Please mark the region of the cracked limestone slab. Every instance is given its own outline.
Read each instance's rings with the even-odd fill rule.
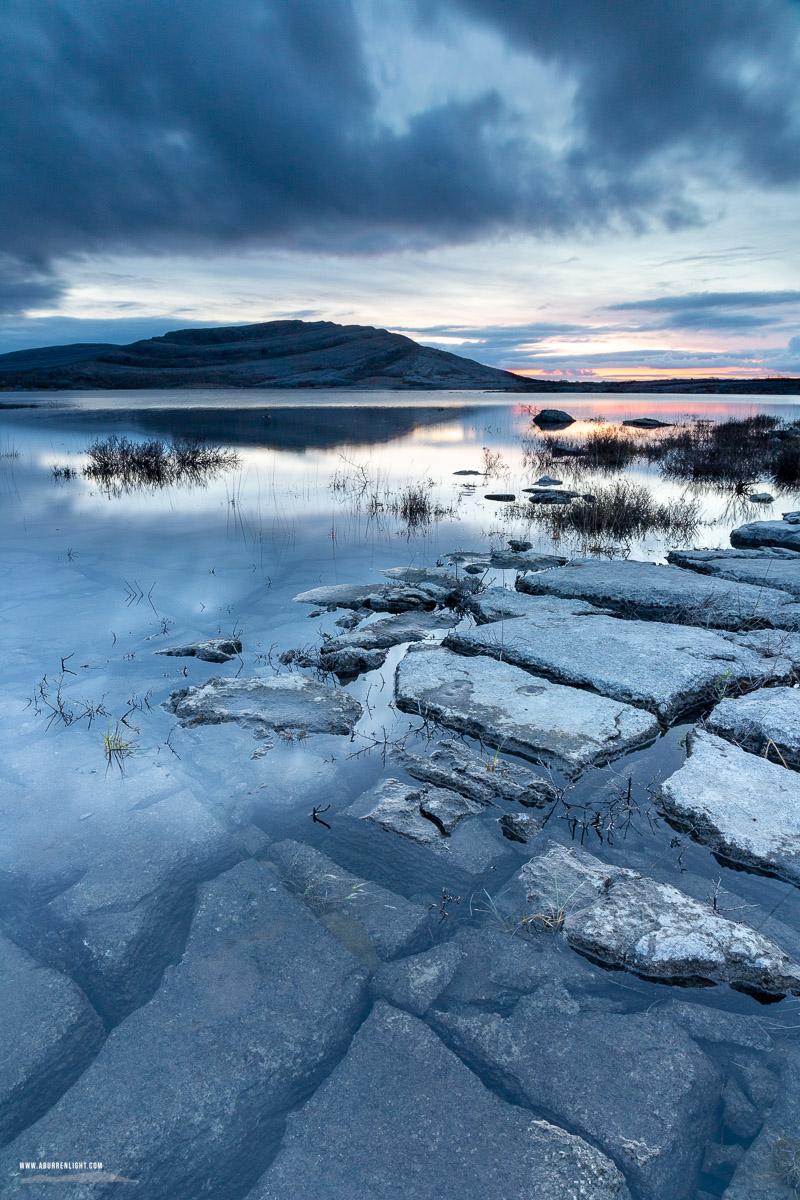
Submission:
[[[656,737],[660,728],[654,716],[624,703],[538,678],[515,666],[487,657],[466,658],[443,648],[412,648],[398,665],[396,675],[396,697],[399,708],[428,717],[510,753],[561,767],[572,774],[642,745]]]
[[[606,1155],[581,1139],[499,1098],[420,1020],[379,1000],[343,1059],[302,1110],[292,1115],[278,1157],[245,1200],[460,1200],[631,1200],[623,1176]]]
[[[484,1076],[499,1081],[507,1094],[597,1145],[624,1172],[638,1200],[694,1200],[697,1175],[706,1141],[713,1131],[722,1083],[710,1060],[682,1029],[658,1013],[547,1012],[537,1008],[526,997],[509,1017],[470,1011],[430,1011],[426,1020],[466,1063]]]
[[[471,598],[469,602],[469,609],[478,624],[482,624],[536,614],[560,616],[600,615],[605,611],[585,601],[554,597],[529,595],[524,592],[501,587],[491,587]]]
[[[723,686],[740,685],[751,687],[792,678],[793,668],[787,659],[767,659],[756,651],[735,645],[712,630],[654,622],[623,620],[610,616],[553,611],[553,599],[544,596],[541,612],[534,609],[509,623],[499,622],[453,631],[446,637],[443,645],[465,655],[490,655],[557,682],[584,688],[653,711],[662,721],[673,721],[682,713],[718,695]]]
[[[800,884],[800,778],[796,772],[750,753],[711,733],[698,729],[687,737],[688,756],[684,765],[659,786],[658,805],[673,824],[689,831],[696,840],[707,845],[717,854],[732,861]]]
[[[776,761],[780,758],[793,765],[800,765],[800,688],[782,687],[771,687],[752,692],[744,696],[724,699],[717,705],[706,720],[706,725],[711,731],[736,743],[744,749]]]
[[[573,948],[606,964],[659,980],[709,980],[728,983],[770,994],[800,993],[800,967],[778,946],[744,924],[733,922],[669,884],[660,883],[635,871],[607,865],[586,851],[556,846],[545,854],[531,859],[519,874],[531,911],[559,921],[563,936]]]
[[[395,750],[393,757],[415,778],[429,784],[459,792],[482,805],[494,805],[498,800],[536,807],[554,802],[560,794],[554,784],[519,764],[510,763],[496,754],[479,757],[465,743],[444,738],[426,754],[414,754],[404,749]]]
[[[777,589],[724,579],[716,579],[676,567],[629,560],[604,561],[581,559],[552,570],[523,576],[517,582],[517,589],[530,594],[543,594],[582,599],[627,617],[733,630],[761,627],[800,629],[800,606],[789,593]]]
[[[671,564],[703,574],[786,591],[800,598],[800,551],[774,547],[763,547],[756,549],[671,550],[666,557]]]
[[[298,673],[252,678],[239,679],[212,678],[202,685],[174,691],[162,706],[175,715],[184,727],[233,721],[252,728],[255,736],[265,736],[269,730],[288,730],[312,733],[349,734],[362,713],[361,704],[342,688],[332,688]]]
[[[283,886],[268,869],[250,859],[201,887],[186,949],[178,964],[168,970],[156,995],[113,1030],[94,1061],[56,1105],[8,1147],[0,1164],[6,1197],[29,1197],[32,1191],[19,1162],[75,1160],[77,1146],[86,1160],[107,1163],[116,1175],[139,1182],[132,1194],[151,1200],[218,1200],[239,1194],[257,1179],[277,1149],[286,1112],[304,1099],[346,1048],[362,1018],[366,1002],[367,972]],[[70,1200],[109,1200],[120,1195],[120,1184],[112,1180],[68,1186]]]
[[[318,608],[365,610],[389,612],[401,612],[412,609],[435,607],[436,599],[429,590],[377,581],[373,583],[324,585],[301,593],[294,597],[294,603],[308,604]]]
[[[355,647],[365,650],[387,650],[402,643],[420,641],[448,627],[453,622],[444,614],[421,611],[413,613],[400,613],[362,624],[356,629],[344,633],[323,643],[320,648],[321,653],[326,654],[348,648]]]

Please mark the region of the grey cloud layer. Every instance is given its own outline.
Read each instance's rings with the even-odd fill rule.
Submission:
[[[498,231],[523,230],[556,235],[624,220],[638,227],[654,217],[673,225],[696,217],[668,155],[680,149],[707,175],[720,170],[720,153],[766,184],[789,183],[800,173],[798,130],[793,122],[798,12],[792,0],[658,0],[639,5],[620,0],[577,0],[567,8],[553,0],[436,0],[398,0],[438,37],[466,21],[487,23],[539,58],[557,62],[576,84],[570,144],[549,144],[518,122],[501,81],[419,112],[400,130],[382,126],[358,13],[350,0],[33,0],[8,0],[0,17],[0,150],[0,311],[18,311],[59,295],[50,264],[59,257],[110,250],[214,250],[237,244],[261,244],[369,255],[387,249],[465,241]]]

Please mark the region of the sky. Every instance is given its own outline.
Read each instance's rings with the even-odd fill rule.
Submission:
[[[558,378],[800,375],[800,0],[427,0],[4,0],[0,19],[0,351],[71,342],[128,342],[183,327],[295,318],[381,326],[501,368]]]

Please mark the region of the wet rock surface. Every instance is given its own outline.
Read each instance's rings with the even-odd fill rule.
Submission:
[[[227,662],[241,654],[242,644],[239,639],[226,639],[219,638],[183,644],[179,646],[162,649],[155,651],[158,655],[181,657],[194,657],[203,661],[218,663]]]
[[[795,596],[800,596],[800,550],[791,550],[769,547],[759,549],[671,550],[666,557],[670,563],[682,568],[713,576],[786,591]]]
[[[747,1151],[736,1169],[729,1187],[724,1191],[724,1200],[795,1200],[800,1177],[798,1170],[798,1154],[800,1150],[800,1058],[795,1047],[786,1060],[782,1073],[777,1100],[768,1115],[761,1131]]]
[[[71,1085],[97,1054],[105,1037],[103,1023],[82,992],[68,977],[41,965],[5,937],[0,934],[0,992],[3,998],[3,1016],[0,1025],[0,1144],[5,1144],[44,1113]]]
[[[369,822],[386,831],[408,840],[450,861],[457,867],[470,874],[479,875],[502,859],[504,848],[501,840],[495,837],[485,824],[468,820],[483,811],[482,805],[456,792],[436,787],[421,788],[393,779],[385,779],[382,783],[364,793],[345,812],[346,816]]]
[[[8,1195],[31,1195],[18,1170],[20,1161],[72,1161],[79,1146],[88,1161],[102,1161],[109,1172],[138,1181],[138,1193],[150,1200],[173,1200],[178,1196],[225,1198],[239,1196],[249,1180],[254,1182],[277,1144],[285,1111],[308,1094],[329,1063],[344,1051],[364,1011],[366,972],[282,886],[268,870],[250,860],[202,887],[186,950],[179,964],[168,972],[155,997],[112,1032],[96,1059],[58,1104],[10,1145],[2,1165]],[[71,1184],[70,1200],[118,1195],[120,1183]]]
[[[355,698],[340,689],[331,688],[298,673],[255,678],[236,679],[212,678],[202,685],[174,691],[163,705],[185,726],[216,724],[233,721],[252,728],[255,736],[265,737],[269,731],[303,731],[310,733],[349,734],[362,712],[361,706]]]
[[[560,930],[570,946],[608,965],[658,979],[684,981],[701,979],[732,983],[768,993],[800,992],[800,966],[778,947],[749,927],[729,920],[670,885],[659,883],[632,870],[606,865],[585,850],[556,847],[526,864],[520,873],[531,913]]]
[[[800,688],[776,687],[756,691],[740,697],[724,699],[716,706],[707,719],[706,724],[711,731],[734,742],[744,749],[777,761],[796,765],[800,764]]]
[[[793,520],[787,520],[784,516],[783,520],[751,522],[743,525],[731,531],[730,538],[732,546],[739,548],[780,547],[791,550],[800,551],[800,524]]]
[[[435,1200],[458,1196],[460,1200],[485,1200],[489,1197],[513,1197],[517,1200],[628,1200],[623,1177],[606,1156],[582,1140],[500,1099],[486,1088],[422,1021],[379,1002],[355,1037],[349,1053],[304,1108],[292,1116],[278,1158],[246,1200],[362,1200]]]
[[[499,818],[499,823],[504,836],[511,840],[526,843],[540,832],[542,826],[531,814],[511,813]]]
[[[524,1001],[509,1018],[492,1015],[432,1011],[429,1020],[438,1033],[465,1061],[517,1103],[528,1105],[554,1123],[564,1124],[599,1147],[625,1172],[634,1194],[645,1200],[691,1200],[706,1141],[712,1130],[722,1083],[712,1063],[682,1029],[660,1014],[540,1013],[533,1020]]]
[[[414,777],[424,782],[459,792],[482,805],[490,805],[502,800],[527,806],[540,806],[555,801],[559,792],[551,782],[519,764],[508,762],[497,754],[478,757],[464,742],[441,740],[425,755],[416,755],[402,749],[395,752],[394,758]]]
[[[369,584],[349,584],[327,585],[308,590],[294,597],[294,602],[322,608],[337,608],[391,612],[401,612],[417,608],[430,609],[435,606],[436,598],[431,592],[418,588],[377,581]]]
[[[605,761],[654,737],[659,730],[655,717],[620,702],[534,677],[519,668],[487,657],[466,659],[445,649],[412,649],[396,668],[396,697],[400,709],[428,716],[450,727],[533,760],[555,763],[574,773],[596,762]]]
[[[469,610],[479,624],[487,623],[532,615],[543,615],[548,612],[557,618],[601,614],[605,611],[585,601],[538,595],[530,595],[525,592],[499,587],[491,587],[469,599]]]
[[[696,729],[687,740],[689,753],[685,765],[660,785],[658,803],[670,820],[726,859],[800,883],[800,781],[796,772],[752,754],[711,733]]]
[[[396,1006],[421,1017],[449,983],[464,956],[461,949],[455,942],[449,942],[422,953],[382,966],[370,982],[370,990],[373,996],[386,999]]]
[[[12,842],[7,848],[17,859],[15,877],[8,880],[9,898],[31,895],[27,904],[11,903],[9,911],[19,916],[9,922],[38,958],[61,970],[67,970],[80,984],[104,1019],[115,1024],[152,995],[167,964],[180,956],[191,918],[196,886],[234,865],[243,853],[233,838],[189,792],[180,792],[141,808],[129,807],[109,812],[91,812],[64,835],[59,849],[67,863],[72,856],[73,880],[48,880],[48,861],[42,854],[26,870],[24,847]],[[55,886],[58,893],[44,905],[37,903],[37,872],[42,871],[42,887]],[[28,851],[36,859],[36,843]]]
[[[546,596],[539,612],[533,603],[527,614],[507,624],[492,623],[449,633],[443,645],[466,655],[488,655],[512,663],[557,682],[584,688],[650,710],[667,721],[717,695],[721,684],[751,686],[790,679],[794,671],[787,659],[766,659],[754,650],[736,646],[711,630],[660,623],[628,621],[592,613],[582,614],[567,610],[570,602],[562,602],[566,611],[560,613]]]
[[[694,571],[632,560],[604,562],[582,558],[554,570],[523,576],[517,583],[518,590],[533,594],[547,594],[568,598],[579,598],[627,617],[733,630],[762,627],[800,629],[800,607],[791,595],[775,588],[721,579],[708,579]]]
[[[533,422],[540,427],[561,428],[574,423],[575,419],[570,414],[563,410],[553,409],[543,409],[533,418]]]
[[[327,920],[331,913],[339,914],[362,929],[379,958],[392,958],[421,946],[427,938],[429,923],[426,909],[376,884],[347,871],[323,853],[303,843],[287,840],[270,846],[268,855],[285,886],[305,903],[340,940],[350,940],[352,945],[357,946],[352,930],[338,920]]]

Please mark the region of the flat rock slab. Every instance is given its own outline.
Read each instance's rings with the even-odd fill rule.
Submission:
[[[357,647],[367,650],[387,650],[393,646],[409,642],[421,641],[452,623],[444,613],[423,612],[403,613],[382,618],[362,624],[356,629],[344,633],[323,643],[321,649],[325,654],[351,647]]]
[[[623,421],[622,426],[645,429],[653,429],[667,427],[672,427],[672,423],[662,421],[658,419],[642,417],[640,418],[635,418]]]
[[[148,999],[157,987],[165,967],[180,955],[191,920],[196,886],[233,866],[243,855],[233,839],[189,791],[181,791],[141,807],[132,804],[121,811],[88,813],[71,839],[64,837],[62,845],[65,860],[75,855],[76,878],[45,905],[32,902],[20,927],[36,957],[74,976],[105,1020],[115,1024]]]
[[[659,727],[656,717],[623,703],[534,677],[517,667],[486,657],[467,659],[447,649],[411,649],[397,666],[396,695],[400,709],[429,717],[463,733],[467,733],[505,751],[561,767],[572,774],[646,743],[657,735]]]
[[[491,587],[469,599],[469,609],[478,624],[482,624],[531,615],[550,616],[557,618],[596,614],[602,614],[605,610],[585,601],[541,595],[530,595],[525,592],[501,587]]]
[[[737,1167],[732,1180],[723,1195],[725,1200],[797,1200],[797,1157],[800,1144],[800,1057],[794,1047],[785,1060],[778,1096],[765,1121],[762,1129]]]
[[[692,1002],[670,1001],[659,1010],[684,1027],[694,1039],[717,1044],[728,1044],[769,1053],[773,1048],[773,1041],[764,1024],[756,1017],[709,1007]]]
[[[800,525],[796,521],[785,520],[761,521],[744,524],[731,532],[730,539],[732,546],[739,548],[780,547],[791,550],[800,550]]]
[[[330,687],[299,674],[287,674],[268,677],[238,679],[212,678],[202,685],[174,691],[163,706],[175,715],[183,726],[224,723],[230,721],[252,728],[255,736],[264,738],[270,730],[304,731],[308,733],[350,734],[362,713],[362,707],[355,698],[341,689]]]
[[[745,925],[727,920],[709,906],[699,902],[675,888],[629,870],[604,864],[586,851],[556,846],[546,854],[533,859],[523,867],[520,876],[532,914],[541,914],[540,920],[555,922],[572,947],[608,965],[623,968],[643,976],[679,982],[705,980],[725,982],[771,994],[800,993],[800,968],[779,947]]]
[[[624,620],[610,616],[553,611],[553,599],[544,596],[540,612],[533,606],[527,614],[506,623],[499,622],[453,631],[445,638],[444,645],[462,654],[492,656],[557,682],[584,688],[649,710],[665,721],[675,720],[680,714],[718,696],[722,688],[738,685],[751,687],[792,678],[794,669],[788,660],[768,660],[755,651],[731,643],[712,630],[654,622]],[[565,610],[571,602],[562,600]]]
[[[382,574],[394,583],[410,588],[416,588],[427,594],[439,604],[447,604],[453,597],[463,593],[469,593],[478,589],[480,583],[475,579],[456,572],[448,567],[429,567],[423,568],[397,567],[383,570]]]
[[[735,630],[754,627],[800,628],[800,607],[788,593],[772,588],[726,580],[708,578],[679,568],[629,560],[605,562],[585,559],[572,562],[566,566],[521,577],[517,582],[518,590],[532,594],[547,594],[568,598],[580,598],[628,617]]]
[[[800,597],[800,550],[789,550],[770,547],[759,549],[671,550],[667,556],[669,562],[681,568],[693,570],[699,573],[786,591],[796,597]]]
[[[660,785],[658,804],[668,818],[724,858],[800,884],[800,780],[796,772],[747,752],[711,733],[696,729],[687,739],[688,755],[685,765]]]
[[[303,843],[287,840],[270,846],[269,856],[286,887],[297,896],[324,922],[330,913],[336,913],[362,928],[380,959],[393,958],[419,947],[428,937],[429,915],[426,909],[370,881],[365,880],[347,871],[323,853]],[[331,931],[342,940],[347,937],[346,926],[339,920],[327,922]]]
[[[370,982],[370,990],[373,996],[386,999],[396,1006],[421,1017],[450,982],[462,960],[463,952],[458,944],[450,941],[425,952],[383,965]]]
[[[242,653],[242,642],[237,639],[223,639],[219,638],[194,642],[155,651],[158,655],[173,656],[184,656],[195,657],[203,661],[219,663],[227,662]]]
[[[413,777],[429,784],[459,792],[482,805],[490,805],[502,801],[537,807],[554,802],[560,794],[554,784],[520,765],[509,763],[497,754],[480,757],[469,749],[463,742],[442,740],[426,755],[413,754],[403,749],[396,751],[394,757]]]
[[[454,791],[435,787],[421,788],[393,779],[387,779],[360,796],[345,812],[346,816],[370,822],[391,833],[399,835],[450,861],[453,865],[471,874],[482,874],[502,856],[502,846],[484,824],[464,820],[484,811],[482,805]]]
[[[726,698],[717,705],[707,719],[706,724],[711,731],[736,743],[744,749],[777,761],[782,758],[784,762],[795,766],[800,765],[800,688],[772,687],[759,690],[738,698]]]
[[[497,569],[514,570],[520,573],[543,570],[564,564],[568,559],[558,556],[541,554],[530,550],[516,552],[508,549],[508,551],[493,551],[488,559],[489,566]]]
[[[0,934],[0,993],[3,997],[3,1018],[0,1024],[0,1144],[5,1144],[42,1115],[72,1084],[97,1054],[106,1035],[102,1022],[82,992],[71,979],[34,961],[28,954]]]
[[[484,1075],[502,1082],[507,1094],[598,1145],[625,1172],[635,1195],[643,1200],[692,1200],[704,1146],[715,1119],[721,1084],[712,1063],[683,1030],[659,1014],[549,1014],[538,1010],[531,1016],[527,1002],[522,1000],[511,1017],[432,1012],[428,1021],[465,1061]]]
[[[174,1200],[177,1196],[220,1200],[237,1195],[260,1174],[276,1147],[284,1113],[307,1095],[330,1061],[343,1052],[364,1011],[366,971],[265,868],[249,860],[202,887],[188,943],[181,962],[168,972],[156,996],[112,1032],[97,1058],[59,1102],[11,1144],[1,1168],[8,1196],[30,1196],[30,1186],[19,1176],[20,1161],[73,1161],[80,1146],[82,1159],[103,1162],[108,1172],[138,1181],[137,1193],[149,1200]],[[70,1186],[70,1200],[119,1196],[119,1183]]]
[[[538,1119],[490,1093],[422,1021],[378,1001],[344,1059],[301,1111],[292,1116],[278,1157],[246,1200],[450,1200],[482,1200],[506,1198],[517,1200],[623,1200],[627,1193],[623,1177],[607,1157],[579,1138]]]

